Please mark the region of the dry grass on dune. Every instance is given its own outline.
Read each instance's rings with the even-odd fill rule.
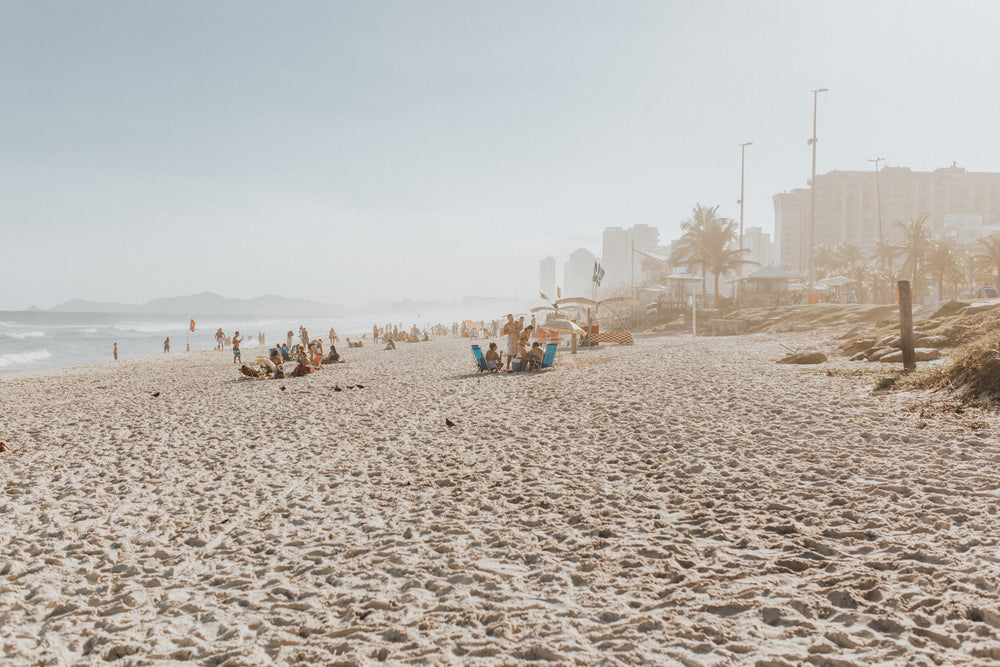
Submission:
[[[992,333],[982,336],[973,342],[956,349],[950,362],[943,366],[939,366],[911,376],[902,384],[902,388],[933,389],[949,391],[964,401],[980,401],[987,405],[1000,405],[1000,334]]]
[[[725,318],[746,321],[748,330],[752,332],[775,332],[786,331],[796,326],[822,327],[853,326],[864,324],[878,326],[897,309],[892,305],[830,304],[813,304],[772,307],[768,308],[744,308],[731,313]]]
[[[921,319],[918,311],[914,313],[914,334],[934,337],[934,347],[941,349],[955,348],[975,343],[991,332],[1000,330],[1000,307],[989,310],[970,314],[964,314],[953,309],[935,312],[933,318]],[[880,343],[898,337],[900,332],[898,318],[894,318],[890,321],[882,323],[879,327],[854,338],[846,340],[841,346],[842,351],[851,354],[848,350],[856,349],[856,344],[858,340],[873,338]],[[950,302],[963,306],[960,302]]]

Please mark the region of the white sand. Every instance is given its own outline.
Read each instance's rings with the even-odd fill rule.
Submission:
[[[0,455],[0,644],[4,664],[157,664],[193,660],[201,664],[511,663],[532,660],[562,663],[726,665],[986,664],[1000,662],[1000,458],[995,417],[978,414],[919,416],[912,397],[871,397],[872,378],[827,373],[828,366],[776,366],[785,351],[774,338],[752,336],[726,339],[656,338],[559,357],[554,372],[476,377],[467,341],[446,340],[385,350],[344,350],[350,362],[307,378],[272,381],[238,380],[228,352],[183,354],[0,380],[0,437],[17,451]],[[800,345],[807,334],[779,338]]]

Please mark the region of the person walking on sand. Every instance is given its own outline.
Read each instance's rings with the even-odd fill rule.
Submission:
[[[167,337],[164,342],[164,353],[169,353],[170,351],[170,339],[171,338]]]
[[[329,339],[331,346],[340,339],[339,338],[336,333],[334,328],[331,326],[329,333]]]
[[[501,335],[507,337],[507,356],[505,370],[510,370],[512,359],[517,355],[518,341],[518,328],[513,318],[513,314],[507,314],[507,321],[501,331]]]
[[[240,332],[236,331],[232,341],[234,359],[234,363],[242,363],[240,347],[240,343],[242,342],[242,338],[240,336]]]
[[[118,349],[117,342],[115,342],[113,348],[113,350],[114,360],[118,360]]]

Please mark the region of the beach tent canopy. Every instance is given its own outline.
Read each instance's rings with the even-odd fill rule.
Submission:
[[[581,327],[571,320],[565,319],[556,319],[541,325],[540,325],[539,329],[543,330],[554,331],[559,333],[574,334],[578,334],[582,335],[586,333]]]
[[[614,297],[602,300],[597,304],[600,306],[639,306],[643,303],[637,299],[629,297]]]
[[[597,302],[591,299],[580,297],[569,297],[561,299],[554,302],[555,306],[569,305],[592,306],[596,306]]]
[[[802,280],[801,276],[782,269],[773,265],[767,265],[741,278],[740,280]]]
[[[843,276],[834,276],[817,281],[817,284],[835,287],[842,286],[856,282],[854,280]]]
[[[537,306],[530,310],[531,313],[548,312],[558,312],[557,308],[550,306]]]
[[[677,273],[666,276],[666,281],[687,282],[700,282],[704,279],[700,276],[688,273]]]
[[[789,283],[793,280],[802,280],[800,276],[772,265],[767,265],[749,274],[731,282],[742,283],[744,292],[755,294],[776,293],[788,292],[791,288]]]
[[[634,250],[634,252],[645,257],[658,261],[670,264],[670,258],[666,256],[639,250]]]

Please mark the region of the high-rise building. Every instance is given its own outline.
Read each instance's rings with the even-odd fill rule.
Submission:
[[[556,300],[556,260],[552,257],[547,257],[540,261],[539,274],[539,291],[550,299]]]
[[[879,240],[879,199],[881,203],[882,236],[886,241],[900,243],[903,234],[897,221],[906,222],[926,214],[933,232],[942,235],[949,233],[949,221],[960,221],[961,238],[981,237],[1000,222],[1000,173],[970,172],[954,165],[931,172],[916,172],[904,167],[886,167],[880,170],[877,189],[875,171],[835,171],[815,177],[815,245],[834,246],[841,243],[853,243],[863,247]],[[810,189],[798,189],[775,195],[775,239],[781,264],[795,271],[807,271],[809,258]],[[982,230],[969,229],[970,221],[980,220]]]
[[[564,272],[562,297],[593,297],[593,271],[596,258],[593,253],[583,248],[579,248],[569,255],[569,259],[564,265]]]
[[[605,277],[602,283],[601,292],[607,294],[618,290],[623,286],[631,285],[634,277],[635,284],[641,283],[643,276],[641,255],[633,255],[633,250],[649,252],[654,252],[658,249],[659,239],[659,229],[643,224],[637,224],[630,228],[612,227],[604,229],[602,241],[602,265],[605,271]]]
[[[744,274],[749,273],[760,267],[775,263],[773,246],[770,234],[763,232],[762,227],[749,227],[744,230],[744,247],[747,251],[743,258],[755,264],[745,266]]]

